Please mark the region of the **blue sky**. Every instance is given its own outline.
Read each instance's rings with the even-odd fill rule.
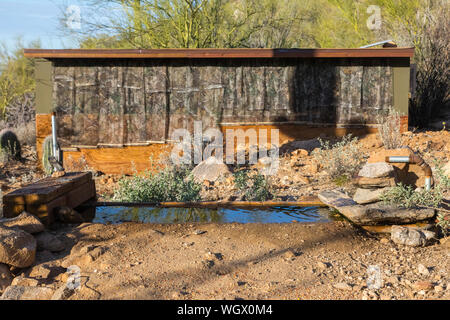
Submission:
[[[61,15],[61,9],[68,5],[75,5],[79,4],[77,0],[0,0],[0,43],[6,43],[9,49],[13,46],[17,37],[21,36],[26,44],[30,41],[40,39],[43,48],[75,48],[77,43],[74,39],[61,34],[59,18]],[[83,15],[83,7],[80,7],[81,11],[81,15]]]

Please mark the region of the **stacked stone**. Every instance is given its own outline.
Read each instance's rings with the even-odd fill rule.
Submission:
[[[354,201],[359,204],[367,204],[380,201],[380,196],[390,188],[396,185],[396,179],[393,165],[383,162],[377,162],[375,163],[367,163],[359,172],[354,181],[358,188],[353,197]]]

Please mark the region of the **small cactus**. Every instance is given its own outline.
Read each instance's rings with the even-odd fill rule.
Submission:
[[[19,140],[14,132],[9,129],[5,129],[1,131],[0,132],[0,151],[5,154],[6,154],[8,158],[16,160],[20,160],[21,158],[21,148]]]
[[[49,159],[54,156],[53,153],[53,143],[52,136],[47,136],[44,140],[44,141],[42,145],[42,164],[44,171],[47,175],[51,175],[52,174],[54,170],[53,166],[50,162]]]

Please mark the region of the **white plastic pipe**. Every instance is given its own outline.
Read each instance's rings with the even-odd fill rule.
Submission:
[[[53,111],[51,121],[52,119],[52,141],[53,151],[53,155],[58,162],[59,160],[59,155],[57,152],[57,143],[56,124],[56,118],[55,111],[54,113]]]

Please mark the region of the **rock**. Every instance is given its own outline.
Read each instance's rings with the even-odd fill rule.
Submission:
[[[303,171],[307,174],[313,175],[318,173],[319,169],[319,168],[318,164],[314,163],[307,165],[303,167]]]
[[[61,251],[65,249],[64,243],[55,236],[47,232],[41,232],[35,236],[37,243],[37,249],[41,251],[43,250],[47,250],[53,252],[57,252]]]
[[[354,180],[353,178],[353,183],[357,185],[362,188],[368,189],[377,188],[392,187],[396,185],[396,179],[393,177],[371,178],[361,177],[357,176]]]
[[[412,285],[413,289],[417,290],[418,291],[423,290],[427,291],[433,289],[434,286],[432,282],[428,281],[417,281]]]
[[[415,247],[420,246],[425,246],[428,242],[430,240],[435,237],[434,232],[424,230],[420,230],[413,228],[398,226],[392,226],[391,231],[391,239],[394,243],[411,246]]]
[[[205,180],[214,182],[218,180],[222,176],[230,175],[231,173],[227,165],[215,157],[209,157],[209,158],[199,163],[192,171],[195,180],[201,183]]]
[[[292,156],[299,157],[307,157],[309,154],[308,150],[302,149],[296,149],[298,150],[294,150],[291,154]]]
[[[63,170],[59,170],[61,171],[56,171],[52,173],[51,177],[56,178],[57,178],[61,177],[65,175],[65,171]]]
[[[322,271],[328,268],[329,266],[329,264],[328,263],[320,262],[321,261],[317,262],[317,268],[318,266],[319,270],[323,270]]]
[[[34,263],[36,251],[36,241],[33,236],[19,229],[16,229],[0,226],[0,263],[4,263],[15,267],[22,268],[28,267]]]
[[[13,276],[10,271],[8,266],[0,263],[0,294],[9,286],[10,286],[13,280]]]
[[[0,219],[0,226],[11,227],[16,227],[28,233],[34,234],[40,232],[44,231],[45,227],[39,219],[35,216],[26,212],[22,212],[21,214],[16,217],[12,218],[4,219]]]
[[[376,178],[393,177],[394,173],[394,168],[391,164],[384,162],[378,162],[374,163],[366,163],[359,172],[358,175],[359,176],[367,178]]]
[[[343,215],[354,223],[360,225],[368,226],[372,225],[389,224],[402,224],[413,223],[432,218],[435,214],[435,210],[426,208],[402,208],[392,205],[388,205],[377,203],[366,205],[359,205],[351,198],[345,194],[337,190],[327,190],[318,194],[319,199],[325,204],[336,209]]]
[[[33,287],[38,286],[39,282],[40,281],[36,279],[23,276],[17,276],[19,277],[15,277],[12,282],[11,285],[16,286],[31,286]]]
[[[367,204],[376,202],[380,201],[380,196],[386,191],[390,189],[389,187],[385,187],[387,188],[371,189],[366,189],[358,188],[355,193],[353,197],[353,200],[359,204]]]
[[[52,272],[52,268],[48,265],[46,264],[43,264],[33,267],[29,273],[29,277],[41,279],[48,279],[50,276]]]
[[[51,300],[65,300],[67,299],[74,294],[75,290],[74,286],[66,283],[66,284],[63,285],[55,291],[51,298]]]
[[[422,275],[427,276],[430,274],[429,270],[424,265],[420,264],[419,264],[417,269],[418,273]]]
[[[52,289],[46,287],[28,286],[17,286],[13,285],[8,287],[4,292],[0,298],[0,300],[48,300],[52,297],[53,293]]]
[[[344,282],[340,282],[340,283],[333,284],[333,287],[340,290],[351,291],[352,291],[352,286]]]
[[[444,288],[443,287],[438,285],[439,286],[435,286],[434,289],[434,291],[437,293],[443,292],[444,290]]]
[[[75,265],[81,268],[86,269],[90,268],[92,263],[102,255],[107,249],[103,247],[92,245],[82,247],[78,252],[73,249],[70,256],[64,260],[60,265],[65,268],[69,268],[71,265]]]

